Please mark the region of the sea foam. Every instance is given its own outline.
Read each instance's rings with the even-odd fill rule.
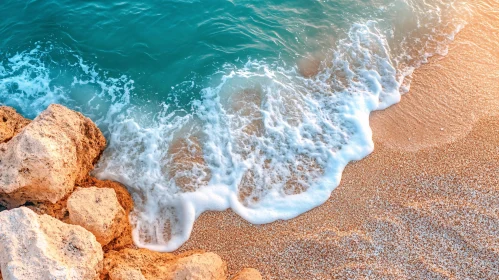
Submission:
[[[386,108],[399,101],[408,84],[403,80],[417,65],[405,66],[401,72],[398,62],[393,59],[388,40],[373,20],[363,24],[354,24],[328,61],[323,62],[323,70],[312,78],[302,78],[296,69],[257,60],[248,60],[242,67],[226,64],[218,84],[202,89],[202,99],[194,102],[194,114],[181,115],[165,110],[152,126],[142,127],[130,117],[115,125],[108,150],[95,172],[101,178],[117,180],[129,186],[133,191],[136,204],[132,220],[135,226],[134,239],[139,246],[159,251],[174,251],[189,238],[195,219],[203,212],[212,210],[219,211],[229,208],[253,224],[269,223],[281,219],[290,219],[324,203],[339,183],[343,169],[351,160],[360,160],[373,151],[372,133],[369,124],[370,111]],[[445,39],[452,40],[453,32]],[[439,46],[449,43],[443,40]],[[456,25],[456,32],[462,25]]]

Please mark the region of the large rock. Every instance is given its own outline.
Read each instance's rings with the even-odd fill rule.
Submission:
[[[125,211],[118,201],[115,190],[110,188],[103,188],[92,187],[88,188],[79,188],[71,194],[67,201],[67,207],[69,214],[69,220],[71,224],[79,225],[93,233],[96,237],[98,242],[104,246],[117,237],[121,235],[126,225],[126,216]]]
[[[105,255],[104,264],[103,276],[113,280],[141,279],[184,280],[226,280],[226,265],[219,256],[213,253],[205,253],[200,251],[188,252],[177,256],[172,254],[155,252],[144,249],[125,249],[121,251],[110,251]]]
[[[259,271],[253,268],[244,268],[233,277],[232,280],[261,280],[263,279]]]
[[[23,204],[27,201],[48,201],[55,203],[73,190],[75,184],[83,180],[93,168],[94,163],[105,147],[105,140],[101,132],[91,120],[78,113],[59,105],[52,105],[43,112],[8,142],[0,144],[0,199],[0,203],[9,207],[13,207]]]
[[[0,144],[8,141],[22,130],[30,121],[26,119],[16,112],[13,108],[5,106],[0,106]]]
[[[101,246],[90,232],[79,226],[66,224],[47,215],[38,215],[26,207],[23,207],[0,213],[0,266],[2,274],[4,280],[17,279],[39,280],[52,279],[56,280],[63,279],[95,279],[102,267],[103,253]]]

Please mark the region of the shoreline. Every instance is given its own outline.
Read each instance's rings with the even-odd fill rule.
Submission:
[[[124,186],[117,182],[97,180],[89,174],[106,146],[106,141],[102,133],[90,119],[77,112],[58,104],[53,104],[32,120],[26,119],[10,107],[0,105],[0,193],[0,269],[0,279],[107,279],[112,280],[135,279],[186,279],[227,280],[227,265],[216,253],[194,250],[180,254],[161,253],[137,248],[132,239],[132,228],[129,216],[134,206],[133,199]],[[244,268],[232,280],[261,280],[260,272],[251,268]]]
[[[455,38],[446,57],[436,57],[415,71],[409,93],[404,95],[401,102],[385,110],[372,113],[370,119],[375,149],[373,153],[360,161],[350,163],[344,170],[341,184],[336,188],[326,203],[294,219],[263,225],[251,225],[231,211],[204,213],[197,219],[190,239],[179,251],[196,248],[212,251],[227,259],[230,274],[249,266],[260,270],[265,279],[323,279],[368,276],[392,278],[417,277],[453,277],[490,278],[499,277],[490,267],[498,266],[496,249],[499,245],[499,214],[495,209],[499,202],[499,172],[497,168],[499,145],[499,138],[494,131],[499,131],[499,97],[495,93],[499,92],[499,43],[493,41],[499,30],[498,20],[491,15],[493,4],[489,3]]]

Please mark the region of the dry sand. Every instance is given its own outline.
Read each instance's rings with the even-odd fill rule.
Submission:
[[[370,156],[360,161],[349,164],[344,172],[342,182],[325,204],[289,221],[281,221],[266,225],[251,225],[230,211],[205,213],[197,220],[191,238],[180,250],[203,249],[215,252],[228,262],[230,272],[234,273],[244,267],[254,267],[261,271],[265,279],[334,279],[338,278],[401,279],[499,279],[499,115],[499,89],[499,1],[484,0],[476,2],[477,13],[450,47],[448,56],[434,59],[416,71],[410,92],[403,97],[401,103],[381,112],[372,113],[371,120],[376,148]]]

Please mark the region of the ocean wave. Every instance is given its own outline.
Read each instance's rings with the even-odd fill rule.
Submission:
[[[219,84],[202,89],[202,99],[194,102],[194,113],[180,116],[172,112],[163,116],[154,126],[142,128],[129,118],[123,122],[121,129],[114,132],[110,148],[96,170],[98,177],[121,181],[134,190],[136,205],[133,218],[135,242],[140,246],[159,251],[173,251],[188,239],[196,218],[205,211],[231,209],[246,220],[256,224],[268,223],[280,219],[290,219],[324,203],[340,181],[342,171],[348,162],[362,159],[374,149],[369,124],[369,115],[371,111],[385,108],[399,101],[408,84],[404,82],[405,76],[413,72],[406,66],[400,71],[392,58],[386,37],[378,30],[376,22],[370,21],[365,24],[355,24],[340,44],[330,61],[324,62],[324,69],[311,79],[303,78],[295,67],[290,69],[251,59],[241,67],[226,65]]]
[[[324,203],[339,184],[344,167],[352,160],[359,160],[371,153],[374,147],[369,121],[369,112],[386,108],[400,100],[402,94],[409,91],[411,73],[434,54],[445,55],[448,44],[465,23],[463,18],[450,19],[444,12],[450,5],[454,11],[458,3],[449,0],[429,8],[415,2],[404,2],[416,15],[403,34],[390,22],[375,20],[360,21],[351,25],[344,35],[316,66],[316,72],[306,78],[297,66],[291,67],[282,62],[249,58],[244,62],[227,63],[208,79],[210,84],[201,89],[201,98],[192,101],[192,110],[185,110],[166,103],[155,105],[134,100],[134,81],[126,75],[113,76],[88,62],[75,52],[48,44],[41,44],[31,50],[5,56],[0,65],[0,103],[16,107],[27,116],[34,116],[51,103],[60,103],[81,111],[98,123],[110,143],[93,173],[99,178],[115,180],[125,184],[133,196],[136,205],[131,218],[134,225],[134,240],[138,246],[160,251],[172,251],[180,247],[189,237],[196,218],[205,211],[221,211],[230,208],[249,222],[259,224],[292,218]],[[193,88],[195,81],[186,81],[187,88]],[[54,51],[63,59],[52,60]],[[383,6],[379,9],[399,9],[395,7]]]

